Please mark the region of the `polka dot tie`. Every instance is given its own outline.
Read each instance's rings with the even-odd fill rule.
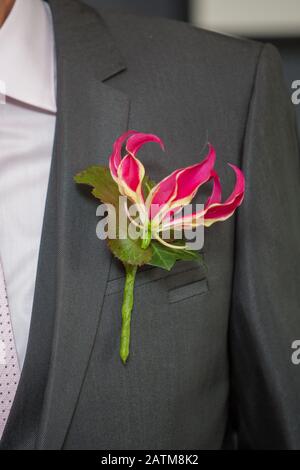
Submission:
[[[4,275],[2,266],[0,261],[0,439],[1,439],[9,416],[16,392],[20,377],[20,372],[14,339],[7,297]]]

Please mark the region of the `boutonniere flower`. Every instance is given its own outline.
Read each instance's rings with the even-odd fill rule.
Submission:
[[[130,349],[130,329],[131,315],[134,303],[134,285],[138,268],[147,264],[169,270],[180,260],[202,260],[201,254],[191,248],[184,235],[189,230],[194,230],[200,227],[209,227],[216,222],[224,221],[233,215],[236,209],[243,201],[245,189],[245,181],[242,171],[234,165],[230,165],[236,176],[236,183],[230,196],[222,203],[220,179],[214,168],[216,159],[215,149],[209,144],[207,156],[200,162],[188,167],[176,170],[157,184],[150,180],[143,165],[136,155],[146,143],[158,143],[164,151],[163,141],[155,135],[128,131],[117,139],[114,144],[108,167],[98,166],[90,167],[75,176],[75,182],[93,187],[92,194],[106,206],[115,209],[108,211],[108,222],[111,222],[115,229],[106,233],[109,250],[123,263],[126,274],[122,309],[122,325],[120,345],[120,357],[125,365],[128,358]],[[210,196],[200,210],[183,212],[191,203],[201,186],[211,181],[213,182]]]

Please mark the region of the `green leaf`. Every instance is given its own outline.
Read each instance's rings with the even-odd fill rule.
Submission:
[[[117,185],[113,179],[108,168],[100,166],[92,166],[74,176],[75,183],[88,185],[93,188],[92,193],[96,198],[101,200],[105,204],[112,204],[116,209],[118,214],[120,193]],[[148,263],[151,259],[152,255],[152,250],[149,246],[146,250],[141,248],[141,239],[133,240],[129,238],[123,239],[118,238],[116,239],[107,239],[108,245],[113,254],[125,264],[128,264],[134,266],[141,266]],[[119,230],[119,226],[117,226],[117,234]],[[117,224],[118,222],[118,216],[117,217]]]
[[[191,261],[198,261],[203,263],[203,256],[198,252],[189,250],[175,249],[170,248],[157,242],[152,242],[150,246],[151,246],[152,250],[152,256],[151,260],[148,264],[170,271],[174,266],[176,262],[180,260]]]
[[[77,174],[74,178],[75,182],[79,184],[84,184],[93,187],[92,194],[96,197],[94,198],[101,199],[102,203],[111,204],[118,207],[120,193],[117,185],[111,176],[110,171],[107,167],[97,166],[92,166],[81,172]]]
[[[125,264],[136,266],[141,266],[149,263],[152,257],[152,251],[151,247],[144,249],[141,248],[141,239],[133,240],[129,238],[125,239],[108,239],[107,241],[110,249],[115,256]]]
[[[177,260],[192,261],[199,261],[197,262],[203,263],[203,255],[197,251],[189,250],[176,250],[177,254]]]
[[[150,263],[152,266],[156,266],[169,271],[171,270],[176,262],[176,253],[173,253],[169,251],[166,247],[155,242],[151,242],[152,252],[152,257]]]

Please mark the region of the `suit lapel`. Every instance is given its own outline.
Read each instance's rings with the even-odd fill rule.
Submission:
[[[105,243],[96,238],[96,205],[73,183],[73,176],[85,167],[95,164],[105,164],[115,138],[127,129],[129,102],[125,95],[109,86],[109,78],[125,69],[122,59],[100,17],[91,10],[70,0],[49,0],[53,16],[57,53],[58,83],[58,112],[55,151],[49,190],[57,193],[57,252],[50,255],[57,257],[56,308],[55,328],[52,347],[52,356],[37,447],[55,449],[62,446],[79,395],[98,327],[110,264],[110,257]],[[80,42],[85,38],[84,45]]]

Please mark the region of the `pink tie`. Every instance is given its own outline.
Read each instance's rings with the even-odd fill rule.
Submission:
[[[16,392],[20,377],[20,372],[14,339],[9,309],[3,270],[2,265],[0,261],[0,439],[1,439],[9,416]]]

